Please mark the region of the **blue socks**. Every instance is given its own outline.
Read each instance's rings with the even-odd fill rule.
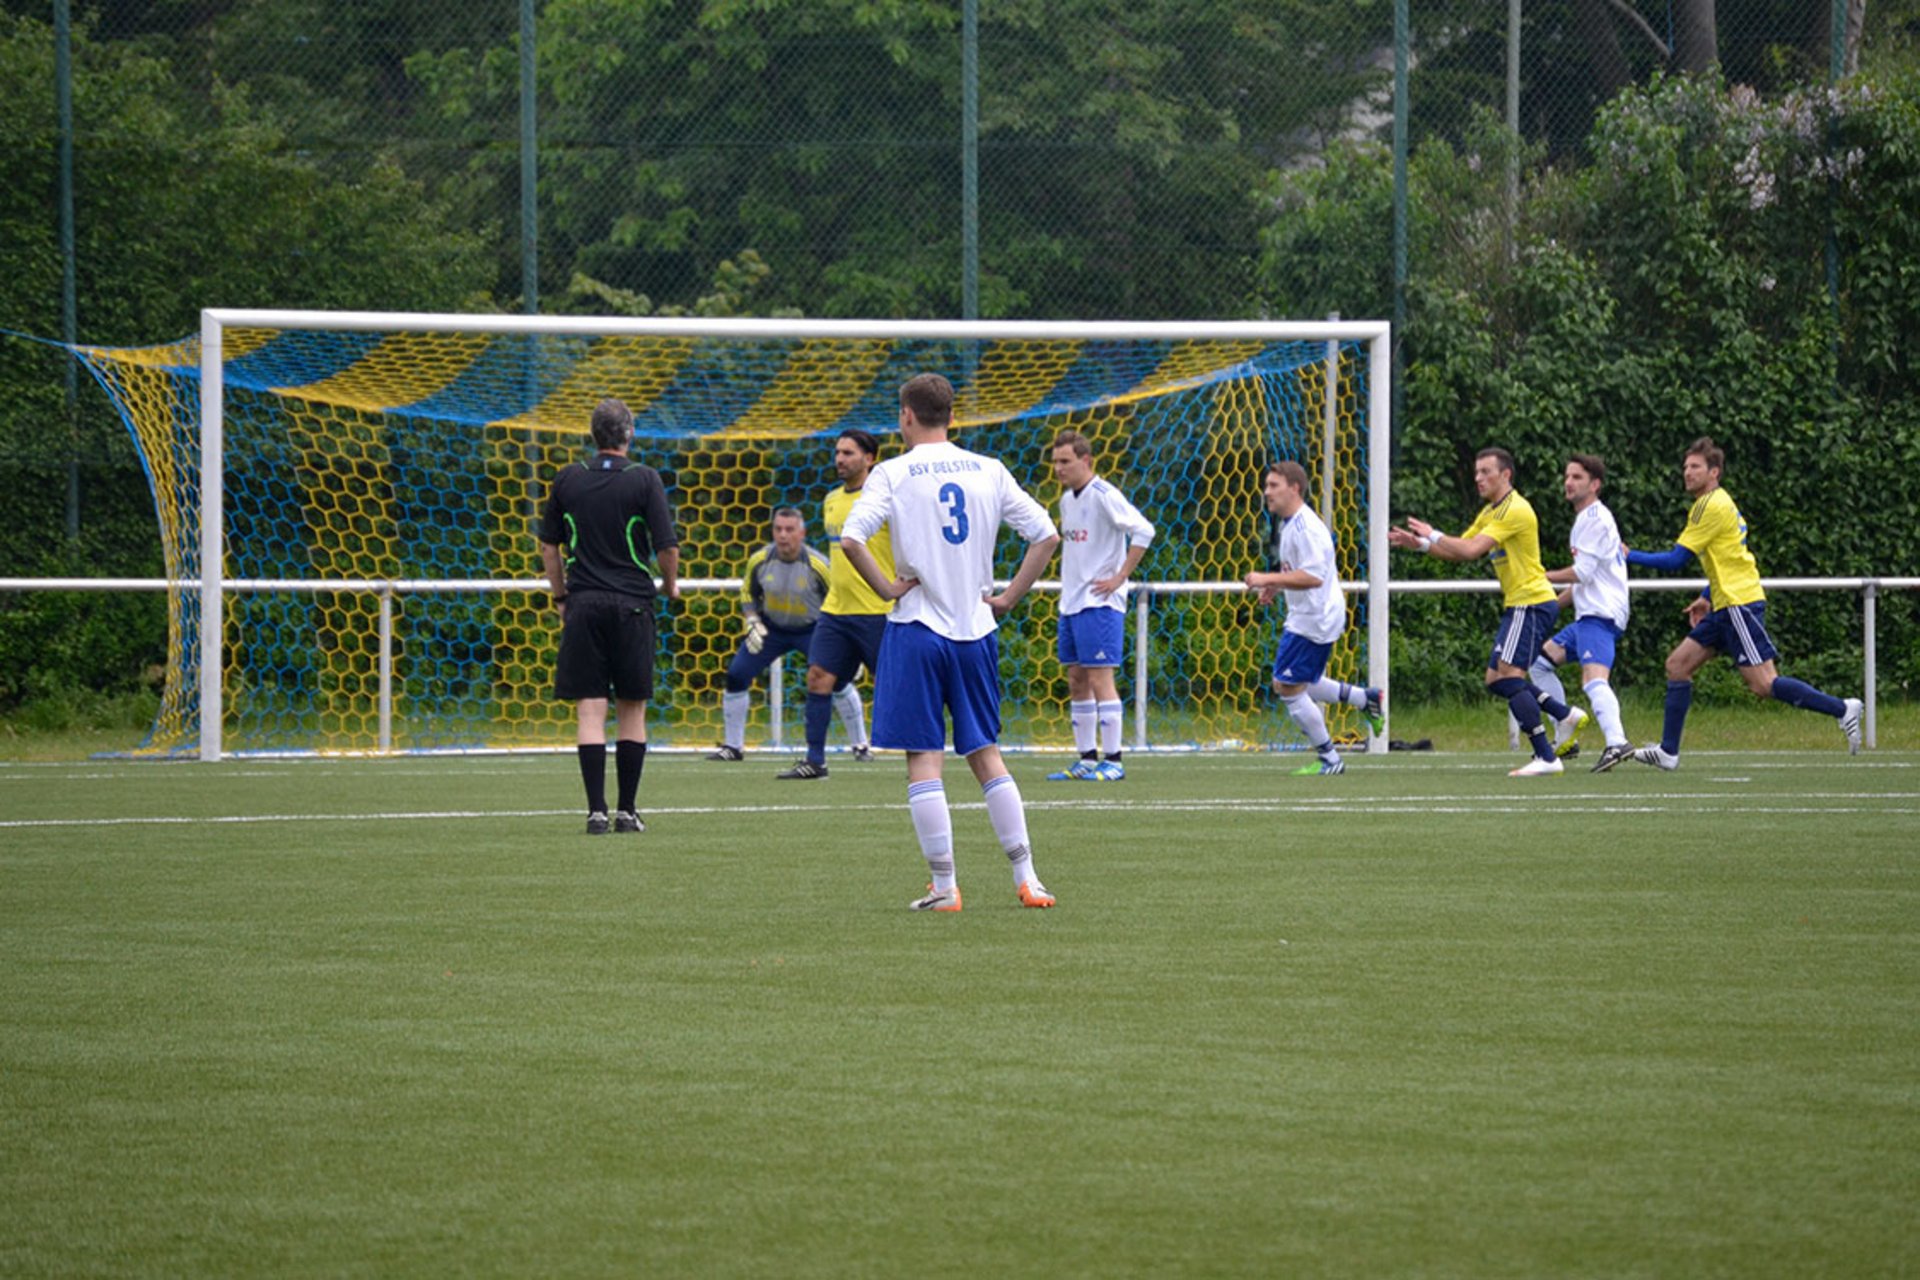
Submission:
[[[1845,706],[1842,700],[1819,690],[1797,679],[1777,676],[1772,685],[1772,698],[1792,706],[1839,718],[1845,713]]]
[[[1685,722],[1693,697],[1693,685],[1691,681],[1676,681],[1670,680],[1667,685],[1661,746],[1669,755],[1678,756]]]
[[[1505,699],[1522,731],[1528,735],[1535,756],[1543,760],[1554,760],[1556,756],[1543,724],[1540,704],[1528,682],[1520,677],[1507,677],[1492,682],[1487,687],[1494,696]]]
[[[832,695],[807,692],[805,704],[806,759],[814,765],[825,765],[825,744],[833,714]]]

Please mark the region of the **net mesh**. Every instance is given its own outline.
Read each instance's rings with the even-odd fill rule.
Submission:
[[[635,456],[663,472],[681,530],[683,579],[736,579],[781,504],[802,508],[815,543],[838,431],[862,426],[898,453],[898,385],[919,370],[945,371],[956,384],[955,441],[1001,458],[1040,501],[1058,509],[1048,443],[1067,426],[1092,440],[1096,467],[1159,527],[1135,581],[1181,585],[1147,593],[1147,741],[1152,745],[1300,745],[1266,680],[1281,618],[1222,585],[1272,561],[1274,533],[1261,501],[1261,469],[1268,460],[1299,460],[1334,533],[1343,578],[1365,572],[1367,358],[1360,343],[1186,340],[901,340],[228,329],[223,337],[226,578],[253,582],[227,594],[220,650],[225,750],[246,753],[562,747],[572,742],[573,709],[550,696],[558,622],[542,591],[460,586],[541,576],[534,531],[550,477],[591,450],[584,427],[597,400],[617,395],[635,411]],[[80,351],[123,415],[152,485],[169,578],[199,577],[199,339],[148,348]],[[704,745],[718,738],[724,669],[740,634],[734,594],[714,588],[661,608],[651,738],[660,747]],[[1065,676],[1054,655],[1057,596],[1040,590],[1002,626],[1007,746],[1065,746],[1072,741]],[[171,593],[166,691],[142,753],[197,751],[199,680],[211,659],[192,588]],[[785,663],[783,721],[771,722],[765,688],[758,689],[748,747],[797,740],[804,663]],[[1334,652],[1330,675],[1356,681],[1364,670],[1364,596],[1349,595],[1350,628]],[[1121,693],[1132,707],[1136,639],[1131,618]],[[1003,577],[1018,563],[1021,545],[1005,533],[997,555]],[[1358,736],[1350,708],[1328,709],[1336,736]]]

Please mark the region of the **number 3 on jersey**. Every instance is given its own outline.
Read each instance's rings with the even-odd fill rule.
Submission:
[[[970,528],[969,520],[965,507],[965,492],[957,483],[947,483],[938,490],[939,500],[945,504],[949,522],[942,525],[941,532],[946,541],[954,545],[960,545],[967,540]]]

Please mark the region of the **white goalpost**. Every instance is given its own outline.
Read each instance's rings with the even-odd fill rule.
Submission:
[[[532,437],[563,430],[577,438],[583,395],[654,396],[655,420],[712,443],[769,437],[807,439],[859,418],[860,406],[887,390],[900,361],[950,359],[963,362],[956,422],[1003,423],[1026,413],[1037,423],[1068,413],[1129,415],[1130,431],[1146,433],[1144,405],[1182,394],[1236,429],[1245,402],[1256,450],[1279,433],[1260,417],[1261,376],[1290,396],[1296,380],[1314,419],[1299,457],[1315,475],[1315,503],[1333,524],[1336,492],[1364,491],[1346,522],[1364,549],[1341,584],[1360,607],[1365,683],[1386,685],[1389,626],[1388,553],[1389,325],[1373,321],[1138,323],[631,319],[216,309],[203,311],[197,354],[197,572],[172,575],[196,584],[197,610],[180,624],[197,656],[197,758],[215,762],[227,754],[226,730],[235,693],[226,663],[232,600],[236,591],[347,592],[398,585],[375,572],[264,579],[231,572],[235,533],[229,493],[237,371],[251,403],[270,395],[297,399],[319,424],[294,427],[304,438],[352,415],[443,415],[443,421]],[[1049,400],[1048,377],[1064,387],[1092,354],[1149,352],[1155,371],[1143,378],[1118,354],[1108,384],[1087,373],[1085,403]],[[499,593],[544,590],[535,575],[418,576],[405,587]],[[704,379],[727,369],[762,393],[729,406],[727,389],[716,382],[705,408],[680,390],[697,364]],[[537,451],[507,464],[475,443],[476,468],[518,467],[511,490],[520,509],[540,482]],[[1149,582],[1155,600],[1238,587],[1231,575]],[[738,482],[732,472],[700,473],[689,463],[676,502],[728,506],[691,486]],[[371,478],[375,464],[357,455],[338,467],[343,480],[312,480],[309,485],[413,484]],[[1276,374],[1262,363],[1289,343],[1309,351],[1297,373]],[[459,398],[489,364],[505,370],[475,405]],[[1188,560],[1199,570],[1223,562],[1194,543]],[[367,449],[388,466],[403,450],[387,441]],[[509,369],[504,349],[524,341],[524,363]],[[379,680],[391,687],[390,648],[384,640]],[[1146,690],[1136,703],[1137,735],[1145,738]],[[1010,380],[1003,369],[1029,359],[1035,371]],[[1136,678],[1149,678],[1144,647],[1136,656]],[[1188,373],[1173,357],[1197,351]],[[1340,473],[1341,457],[1355,459],[1352,476]],[[768,409],[776,388],[790,400]]]

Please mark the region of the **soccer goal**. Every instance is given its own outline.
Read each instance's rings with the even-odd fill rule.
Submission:
[[[1133,700],[1132,746],[1300,745],[1266,681],[1280,615],[1253,607],[1239,581],[1273,557],[1273,532],[1261,499],[1261,467],[1284,457],[1302,463],[1337,542],[1353,625],[1334,656],[1334,676],[1385,682],[1388,330],[1384,322],[1018,323],[581,318],[206,310],[199,337],[143,349],[80,348],[135,438],[153,489],[170,591],[167,679],[160,712],[142,752],[168,754],[447,751],[561,747],[571,743],[571,708],[549,696],[558,620],[546,603],[533,531],[554,470],[586,452],[591,405],[617,395],[636,413],[635,455],[666,476],[680,522],[686,599],[662,610],[653,740],[666,748],[711,743],[738,623],[732,587],[778,505],[803,509],[815,541],[837,433],[861,426],[898,451],[898,384],[922,369],[945,373],[957,387],[955,440],[1003,459],[1042,502],[1057,503],[1048,445],[1067,426],[1092,439],[1098,472],[1117,483],[1160,529],[1137,579],[1123,695]],[[1071,741],[1064,676],[1054,657],[1055,596],[1042,589],[1006,622],[1001,635],[1008,746],[1059,746]],[[1363,732],[1348,713],[1332,727],[1351,742]],[[788,705],[799,702],[799,664],[788,664]],[[1009,574],[1020,550],[1008,534],[999,555]]]

